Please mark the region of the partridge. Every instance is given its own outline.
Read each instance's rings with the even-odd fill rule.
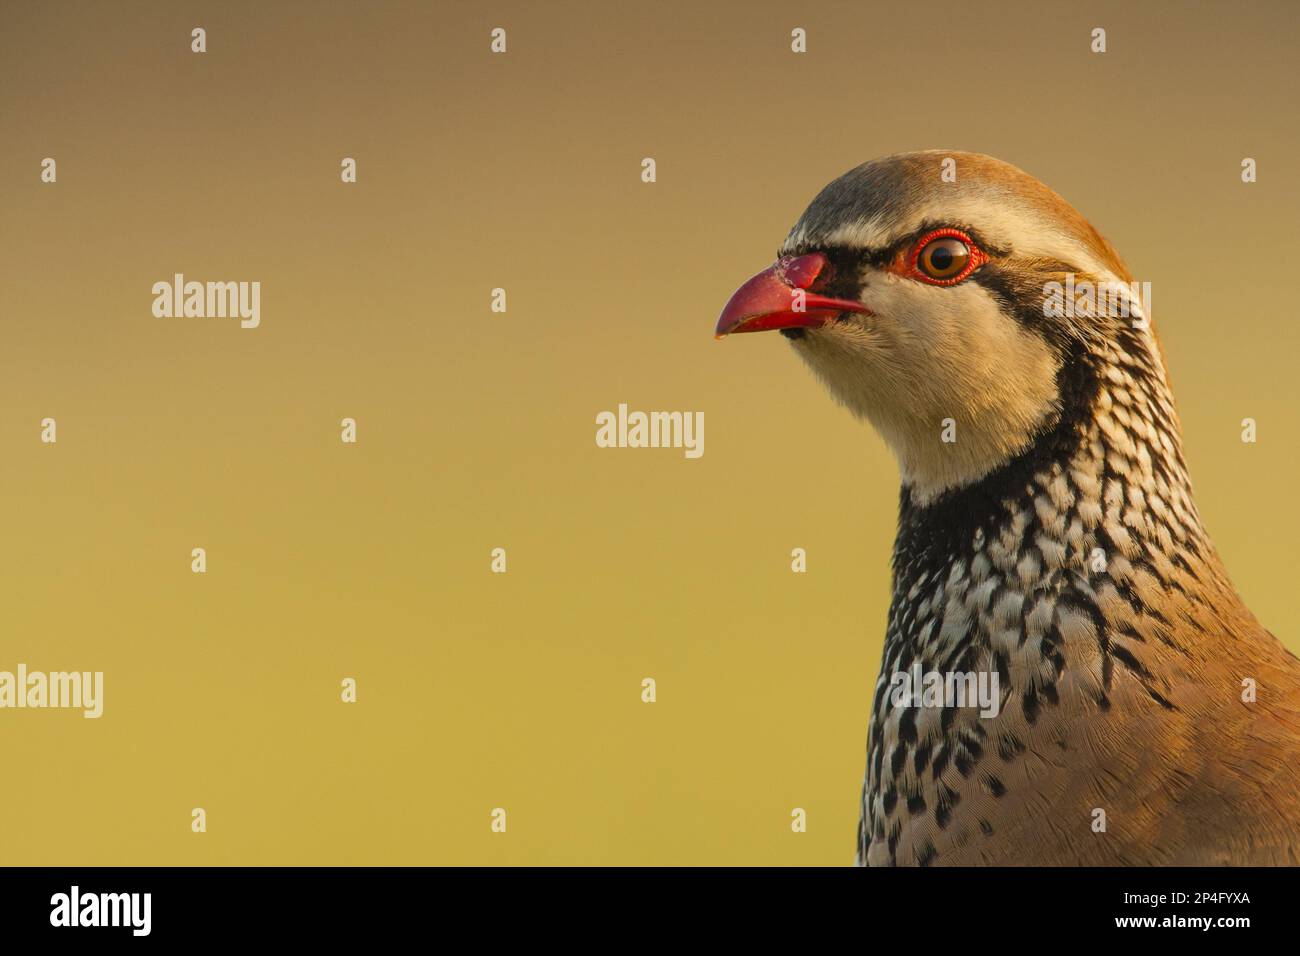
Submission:
[[[898,460],[901,488],[890,606],[880,675],[875,686],[857,840],[857,862],[866,865],[1187,865],[1300,863],[1300,662],[1260,625],[1235,591],[1197,512],[1166,367],[1141,294],[1115,250],[1082,215],[1043,183],[1009,164],[978,154],[926,150],[868,162],[827,185],[795,223],[773,266],[746,282],[724,307],[717,335],[778,329],[840,404],[875,427]],[[980,709],[957,697],[898,694],[898,674],[981,675],[997,688],[996,707]]]

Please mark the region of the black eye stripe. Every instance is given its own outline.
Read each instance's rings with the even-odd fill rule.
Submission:
[[[950,228],[965,233],[976,245],[992,258],[1004,258],[1010,255],[1010,248],[991,242],[978,228],[969,226],[961,222],[948,220],[936,221],[927,220],[906,235],[891,241],[887,246],[866,248],[820,243],[813,238],[778,251],[778,257],[785,255],[800,255],[815,252],[823,253],[835,264],[853,267],[886,265],[894,260],[900,252],[911,249],[925,235],[940,229]]]

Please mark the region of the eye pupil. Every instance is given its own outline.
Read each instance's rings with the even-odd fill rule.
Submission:
[[[967,268],[971,255],[970,248],[963,240],[951,236],[937,238],[926,244],[917,259],[917,267],[927,277],[937,280],[953,279],[958,276]]]

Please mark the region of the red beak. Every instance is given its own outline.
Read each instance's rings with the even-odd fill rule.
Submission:
[[[748,280],[731,297],[725,306],[717,323],[715,335],[719,339],[728,334],[800,327],[819,327],[833,320],[837,314],[847,311],[870,315],[870,310],[860,302],[830,298],[806,292],[827,268],[827,258],[821,252],[795,257],[783,257],[771,267]]]

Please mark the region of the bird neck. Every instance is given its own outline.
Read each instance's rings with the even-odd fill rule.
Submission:
[[[1058,377],[1061,413],[1020,454],[980,480],[920,506],[904,486],[894,556],[894,590],[889,637],[896,642],[957,652],[965,645],[984,643],[988,601],[1005,590],[1090,603],[1101,580],[1126,581],[1136,568],[1163,568],[1183,550],[1201,559],[1212,553],[1196,510],[1182,453],[1180,429],[1159,351],[1149,329],[1125,329],[1101,343],[1091,343],[1063,361]]]

